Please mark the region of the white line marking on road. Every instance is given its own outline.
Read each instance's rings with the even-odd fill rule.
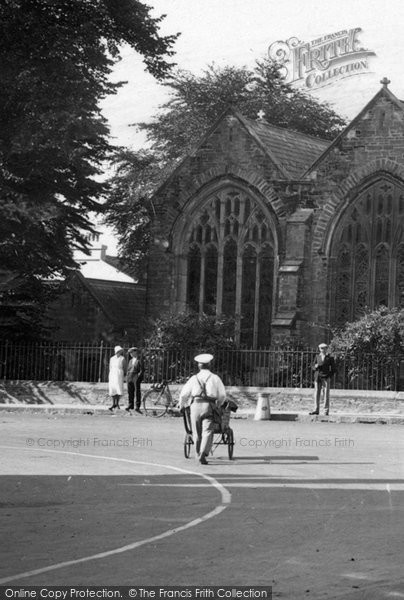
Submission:
[[[315,483],[302,481],[297,483],[284,482],[274,483],[260,483],[256,482],[246,483],[242,482],[236,483],[227,483],[225,487],[234,488],[246,488],[250,489],[267,488],[282,488],[287,487],[317,489],[337,489],[380,490],[386,490],[386,485],[382,483],[368,483],[364,484],[358,483]],[[188,484],[148,483],[136,483],[118,484],[123,486],[154,487],[193,487],[197,488],[206,487],[210,487],[209,484],[202,483]],[[389,491],[404,491],[404,484],[389,484]],[[319,500],[318,494],[316,494],[317,499]],[[391,504],[391,495],[390,502]]]
[[[215,488],[221,495],[221,504],[211,511],[181,526],[170,529],[160,534],[110,550],[77,559],[65,561],[44,567],[25,572],[20,573],[0,579],[0,584],[4,584],[15,580],[37,575],[62,568],[107,557],[134,549],[146,544],[160,540],[200,524],[216,516],[226,509],[231,501],[231,494],[225,487],[212,477],[206,474],[192,471],[169,465],[112,457],[76,452],[61,451],[48,449],[40,449],[41,451],[72,456],[77,456],[89,458],[122,462],[139,465],[144,465],[169,469],[182,473],[194,475],[201,477],[207,480],[211,486]],[[5,446],[0,446],[0,448],[18,450],[31,450],[27,448]]]
[[[386,490],[387,490],[389,497],[389,506],[392,511],[393,509],[392,503],[391,490],[391,485],[389,484],[386,485]]]

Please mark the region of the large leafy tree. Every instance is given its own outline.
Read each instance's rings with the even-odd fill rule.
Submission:
[[[369,310],[357,321],[347,323],[340,329],[335,331],[330,347],[337,358],[346,357],[348,362],[347,374],[349,378],[349,383],[360,381],[370,389],[374,386],[383,386],[387,389],[398,389],[400,376],[400,366],[404,352],[404,310],[399,308],[389,308],[385,306],[381,306],[373,311]]]
[[[153,217],[152,193],[182,158],[193,149],[216,119],[231,103],[245,116],[256,119],[258,111],[263,111],[268,122],[281,127],[286,127],[322,138],[333,139],[341,130],[345,123],[327,104],[322,104],[284,81],[277,65],[267,59],[257,62],[254,69],[228,66],[221,68],[210,66],[199,76],[186,71],[178,70],[162,84],[170,89],[170,99],[161,106],[151,122],[138,124],[138,129],[146,133],[149,149],[138,151],[118,150],[114,157],[115,173],[111,180],[111,192],[107,204],[107,222],[115,227],[120,241],[120,251],[127,260],[134,260],[139,264],[139,259],[144,258],[148,239],[148,224]]]
[[[99,211],[106,184],[98,177],[111,150],[108,124],[101,114],[99,103],[106,95],[115,93],[122,83],[112,83],[109,76],[123,44],[128,44],[142,56],[148,70],[159,79],[165,78],[171,67],[168,61],[175,36],[159,36],[160,18],[151,18],[149,7],[136,0],[3,0],[0,4],[0,59],[2,83],[0,94],[0,262],[3,269],[18,275],[30,286],[33,277],[37,282],[75,266],[72,253],[76,247],[86,249],[86,232],[91,231],[90,213]]]
[[[365,354],[373,354],[379,362],[390,361],[392,356],[402,356],[404,352],[404,310],[399,308],[390,308],[382,306],[372,311],[368,311],[357,321],[347,323],[340,329],[335,331],[332,343],[332,351],[339,355],[347,355],[360,360]]]
[[[268,122],[281,127],[286,127],[322,138],[333,139],[340,131],[345,122],[326,103],[322,104],[309,95],[285,82],[279,70],[279,66],[268,59],[256,62],[255,69],[228,66],[221,68],[211,65],[199,76],[183,70],[179,70],[165,82],[165,86],[170,88],[171,96],[162,106],[152,122],[138,124],[140,130],[145,131],[152,148],[156,152],[163,152],[166,159],[178,159],[192,149],[206,131],[229,104],[235,106],[244,116],[256,119],[258,112],[262,110]]]

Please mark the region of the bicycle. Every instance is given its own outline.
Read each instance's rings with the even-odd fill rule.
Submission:
[[[151,388],[143,394],[143,406],[146,416],[161,417],[166,414],[180,414],[179,410],[175,408],[176,403],[174,401],[167,380],[164,380],[160,383],[152,384]]]

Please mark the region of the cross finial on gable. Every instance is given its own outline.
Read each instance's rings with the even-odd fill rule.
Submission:
[[[388,84],[392,83],[391,82],[387,77],[385,77],[379,82],[382,83],[384,88],[387,89]]]
[[[265,112],[261,109],[257,114],[257,116],[259,120],[263,120],[265,116]]]

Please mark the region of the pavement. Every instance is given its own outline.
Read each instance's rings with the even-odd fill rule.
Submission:
[[[309,388],[279,388],[233,387],[226,387],[228,397],[236,402],[239,407],[237,413],[232,413],[232,418],[250,420],[258,416],[259,420],[309,422],[384,424],[404,425],[404,392],[332,389],[330,412],[329,416],[321,415],[317,416],[309,415],[313,404],[313,390]],[[110,415],[108,408],[111,404],[106,383],[61,382],[8,381],[0,383],[0,411],[24,413],[55,414],[73,414]],[[174,404],[178,398],[181,386],[173,383],[170,388]],[[122,408],[127,404],[126,398],[121,398]],[[129,415],[121,408],[120,417]],[[143,394],[148,389],[148,385],[144,384]]]
[[[305,423],[310,422],[350,423],[400,425],[404,425],[404,414],[395,414],[391,412],[371,412],[367,413],[347,412],[339,410],[331,411],[329,415],[310,415],[307,410],[293,411],[270,409],[270,413],[269,418],[262,419],[260,418],[255,420],[288,421],[293,421]],[[103,404],[92,405],[72,404],[29,404],[23,403],[19,404],[0,404],[0,412],[34,413],[45,414],[68,414],[111,415],[107,405]],[[253,405],[248,407],[239,409],[237,412],[232,414],[232,419],[255,419],[257,409]],[[121,418],[127,418],[129,415],[122,409],[119,411],[115,411],[115,416]],[[171,416],[175,417],[181,415],[173,413]]]

